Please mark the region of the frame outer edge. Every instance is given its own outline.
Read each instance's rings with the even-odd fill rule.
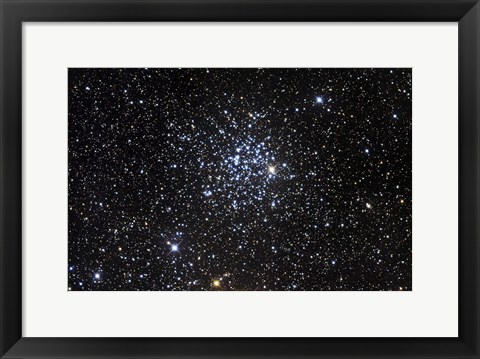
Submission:
[[[10,349],[17,347],[28,338],[21,338],[22,313],[21,276],[22,271],[21,242],[13,240],[21,237],[22,214],[21,209],[21,180],[22,176],[21,159],[21,123],[22,79],[22,29],[22,18],[26,18],[30,21],[59,21],[69,17],[76,19],[84,15],[75,15],[63,6],[83,8],[80,13],[86,14],[86,9],[92,6],[92,1],[67,1],[63,4],[57,1],[49,2],[43,0],[27,2],[17,2],[0,0],[0,179],[0,316],[0,358]],[[459,67],[473,72],[459,72],[459,116],[472,118],[467,125],[459,128],[459,133],[467,137],[465,143],[459,142],[459,155],[465,154],[463,165],[460,161],[459,198],[469,203],[459,210],[459,233],[468,243],[459,247],[459,254],[468,258],[465,264],[460,266],[459,275],[460,292],[459,305],[459,318],[468,320],[468,325],[459,326],[459,335],[461,340],[472,353],[447,354],[442,357],[462,357],[479,358],[480,338],[479,332],[480,322],[478,299],[480,299],[479,270],[479,224],[480,192],[479,188],[480,170],[480,125],[479,121],[480,71],[480,7],[477,1],[459,23]],[[27,355],[21,352],[11,353],[17,357],[31,357],[50,356],[57,350],[51,347],[46,352]],[[103,15],[87,15],[83,21],[95,20],[100,21]],[[407,353],[389,353],[398,357],[415,356]],[[123,15],[111,15],[110,21],[114,21]],[[32,9],[42,9],[38,14],[32,13]],[[459,1],[459,7],[471,3]],[[63,10],[48,12],[48,8]],[[435,21],[435,14],[427,17]],[[73,357],[76,353],[70,352],[68,356]],[[471,192],[460,190],[467,187]],[[460,228],[469,227],[464,231]],[[8,94],[5,90],[8,84]]]
[[[459,149],[459,260],[459,293],[459,337],[478,359],[480,356],[480,312],[479,308],[480,298],[480,210],[480,77],[480,3],[478,3],[460,20],[458,29],[459,41],[459,120]]]
[[[0,356],[4,355],[7,350],[20,340],[22,335],[22,240],[22,214],[21,210],[22,194],[22,164],[21,137],[22,67],[22,33],[20,16],[15,10],[13,4],[0,0],[1,23],[0,34],[0,147],[0,200],[0,302]]]

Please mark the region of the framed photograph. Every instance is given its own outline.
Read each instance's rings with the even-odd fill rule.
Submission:
[[[0,349],[0,358],[215,358],[335,357],[480,358],[479,311],[479,140],[480,6],[476,0],[387,1],[173,1],[1,0],[1,82]]]

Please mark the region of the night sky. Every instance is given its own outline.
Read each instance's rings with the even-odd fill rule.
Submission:
[[[68,151],[68,282],[69,290],[137,290],[170,291],[174,290],[307,291],[411,290],[412,286],[412,134],[412,69],[347,69],[270,68],[180,69],[68,69]]]

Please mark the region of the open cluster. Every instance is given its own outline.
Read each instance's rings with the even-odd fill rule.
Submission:
[[[411,210],[412,166],[411,135],[412,124],[411,69],[313,69],[303,68],[281,69],[204,69],[119,69],[69,69],[69,191],[68,276],[69,290],[375,290],[411,290],[412,263]]]

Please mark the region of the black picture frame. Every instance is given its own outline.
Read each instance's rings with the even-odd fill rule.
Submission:
[[[0,208],[0,357],[5,358],[151,358],[266,358],[307,357],[338,358],[342,357],[375,358],[384,357],[419,358],[480,358],[480,293],[479,212],[480,134],[479,117],[480,83],[480,6],[477,0],[210,0],[97,0],[0,0],[1,23],[0,124],[1,147]],[[42,338],[22,337],[22,22],[43,22],[175,21],[443,21],[458,22],[459,38],[459,149],[459,338]]]

